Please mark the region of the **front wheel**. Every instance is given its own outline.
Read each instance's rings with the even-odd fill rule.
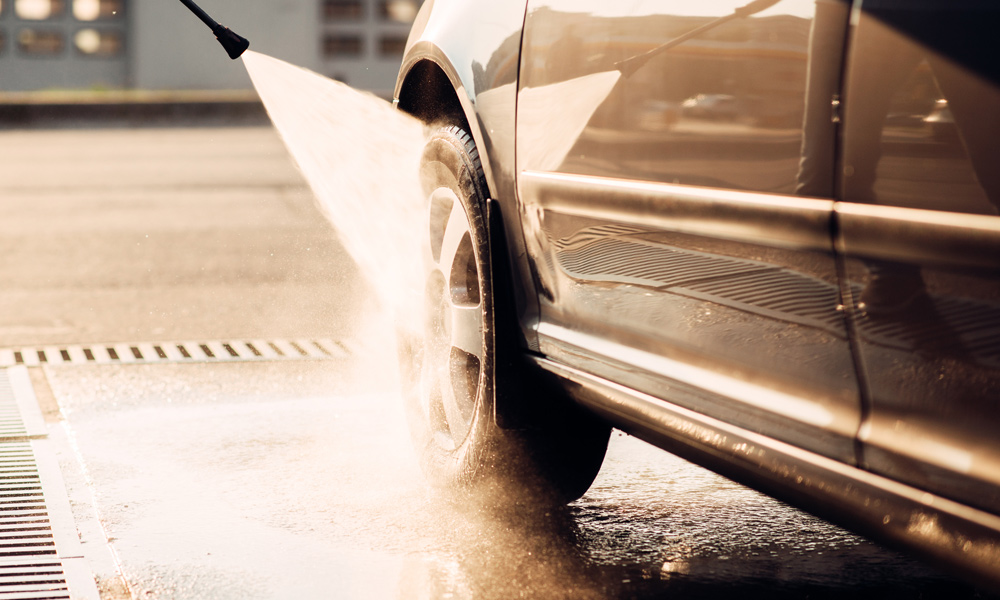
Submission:
[[[410,340],[409,351],[416,356],[404,358],[413,368],[404,369],[409,423],[422,466],[433,484],[465,494],[479,494],[487,501],[507,502],[506,495],[512,493],[520,499],[548,504],[569,502],[582,495],[597,475],[607,446],[610,428],[552,392],[542,381],[526,385],[523,379],[541,377],[526,365],[511,376],[523,381],[497,381],[495,366],[497,351],[495,327],[517,327],[515,322],[498,322],[494,307],[493,269],[485,214],[487,190],[478,152],[471,136],[456,126],[439,129],[428,141],[421,160],[421,178],[428,201],[424,283],[423,340]],[[519,400],[542,408],[531,413],[542,416],[520,430],[502,429],[497,423],[506,407],[497,404],[497,387],[516,384],[530,396]]]

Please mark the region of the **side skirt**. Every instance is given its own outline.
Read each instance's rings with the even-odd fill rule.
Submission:
[[[949,568],[993,590],[1000,590],[1000,517],[993,515],[723,422],[536,355],[531,359],[541,368],[557,376],[570,396],[582,405],[624,431],[704,467],[888,545],[919,554],[934,565]]]

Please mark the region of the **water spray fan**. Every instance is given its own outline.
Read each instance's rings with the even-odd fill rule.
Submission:
[[[207,25],[224,48],[231,59],[235,59],[241,56],[245,50],[249,47],[249,41],[226,27],[217,22],[191,0],[180,0],[186,6]]]

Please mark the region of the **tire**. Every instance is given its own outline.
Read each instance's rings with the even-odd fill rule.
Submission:
[[[408,420],[421,465],[431,483],[467,498],[473,495],[486,504],[550,505],[569,502],[581,496],[596,477],[606,450],[611,429],[564,398],[524,361],[507,380],[497,381],[497,327],[516,328],[516,322],[498,318],[495,311],[494,274],[486,215],[487,188],[477,149],[470,135],[455,125],[437,130],[429,139],[421,159],[421,180],[428,203],[423,338],[405,343],[403,360],[410,366],[403,371]],[[498,386],[516,390],[521,403],[534,406],[532,422],[517,429],[503,429],[505,406],[497,406]]]

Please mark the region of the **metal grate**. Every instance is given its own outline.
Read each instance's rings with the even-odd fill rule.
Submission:
[[[43,477],[32,438],[44,437],[32,423],[33,419],[21,419],[21,410],[33,408],[38,412],[26,370],[0,370],[0,412],[3,416],[4,427],[0,435],[0,598],[21,599],[67,599],[71,597],[70,586],[56,538],[60,538],[59,546],[74,538],[75,531],[60,533],[54,525],[52,512],[46,498]],[[21,398],[27,393],[31,398]]]
[[[13,387],[9,379],[5,376],[0,378],[0,438],[17,437],[22,437],[28,435],[27,429],[21,416],[21,412],[16,402]]]
[[[18,561],[0,563],[0,597],[14,599],[50,599],[54,600],[71,598],[65,574],[61,562],[57,559],[45,559],[29,558]]]
[[[290,340],[275,339],[273,340],[127,343],[11,348],[0,348],[0,367],[19,365],[34,366],[46,364],[104,364],[210,362],[296,360],[322,360],[349,357],[357,352],[347,343],[326,339],[310,340],[306,339]],[[0,429],[4,415],[0,412]]]

